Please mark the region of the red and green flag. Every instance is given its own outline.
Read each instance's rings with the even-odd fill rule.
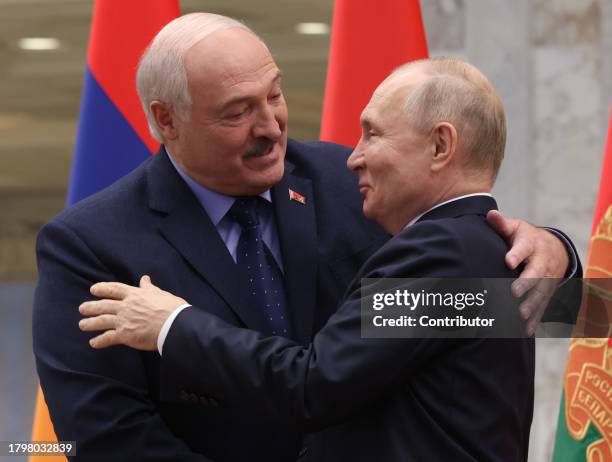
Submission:
[[[588,280],[584,287],[583,301],[577,323],[577,332],[587,333],[587,337],[579,337],[572,339],[566,368],[553,458],[553,462],[612,462],[612,337],[610,313],[609,308],[612,304],[612,291],[609,286],[612,275],[612,121],[611,117],[605,151],[598,198],[595,211],[585,275]]]

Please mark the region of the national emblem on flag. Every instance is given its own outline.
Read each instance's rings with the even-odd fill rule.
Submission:
[[[553,462],[612,462],[612,314],[609,309],[612,304],[612,291],[610,285],[612,270],[612,121],[611,116],[602,170],[599,194],[596,206],[589,252],[586,268],[582,303],[576,325],[576,333],[570,344],[557,429]]]

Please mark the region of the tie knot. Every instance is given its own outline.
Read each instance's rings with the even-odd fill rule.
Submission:
[[[237,198],[227,214],[244,229],[249,229],[257,227],[259,224],[259,218],[262,206],[264,206],[265,200],[258,196],[245,196]]]

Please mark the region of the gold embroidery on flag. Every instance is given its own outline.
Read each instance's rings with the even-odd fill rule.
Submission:
[[[591,239],[588,261],[585,277],[590,278],[584,288],[583,300],[575,332],[598,338],[575,338],[571,341],[564,383],[565,399],[565,414],[567,429],[572,438],[579,441],[584,439],[590,424],[596,428],[601,437],[589,445],[586,450],[586,461],[591,462],[612,462],[612,350],[610,337],[612,337],[611,316],[608,309],[612,296],[609,279],[612,275],[612,205],[604,214]]]

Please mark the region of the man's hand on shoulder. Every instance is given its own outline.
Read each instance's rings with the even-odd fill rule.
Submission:
[[[140,281],[140,288],[116,282],[102,282],[92,285],[90,293],[101,300],[83,302],[79,308],[79,312],[86,317],[79,322],[79,328],[83,331],[106,331],[90,340],[90,345],[94,348],[98,349],[121,344],[140,350],[151,351],[157,350],[157,340],[161,329],[165,321],[176,308],[187,303],[184,299],[162,290],[154,285],[148,276],[143,276]]]
[[[527,297],[521,304],[519,309],[522,317],[527,321],[527,335],[533,335],[545,311],[547,306],[559,283],[566,274],[570,260],[565,246],[557,236],[547,230],[536,227],[522,220],[505,218],[499,211],[493,210],[487,214],[487,221],[508,243],[511,247],[505,258],[507,266],[511,269],[515,269],[521,264],[526,264],[519,277],[512,285],[512,290],[515,297],[520,297],[527,293]]]

